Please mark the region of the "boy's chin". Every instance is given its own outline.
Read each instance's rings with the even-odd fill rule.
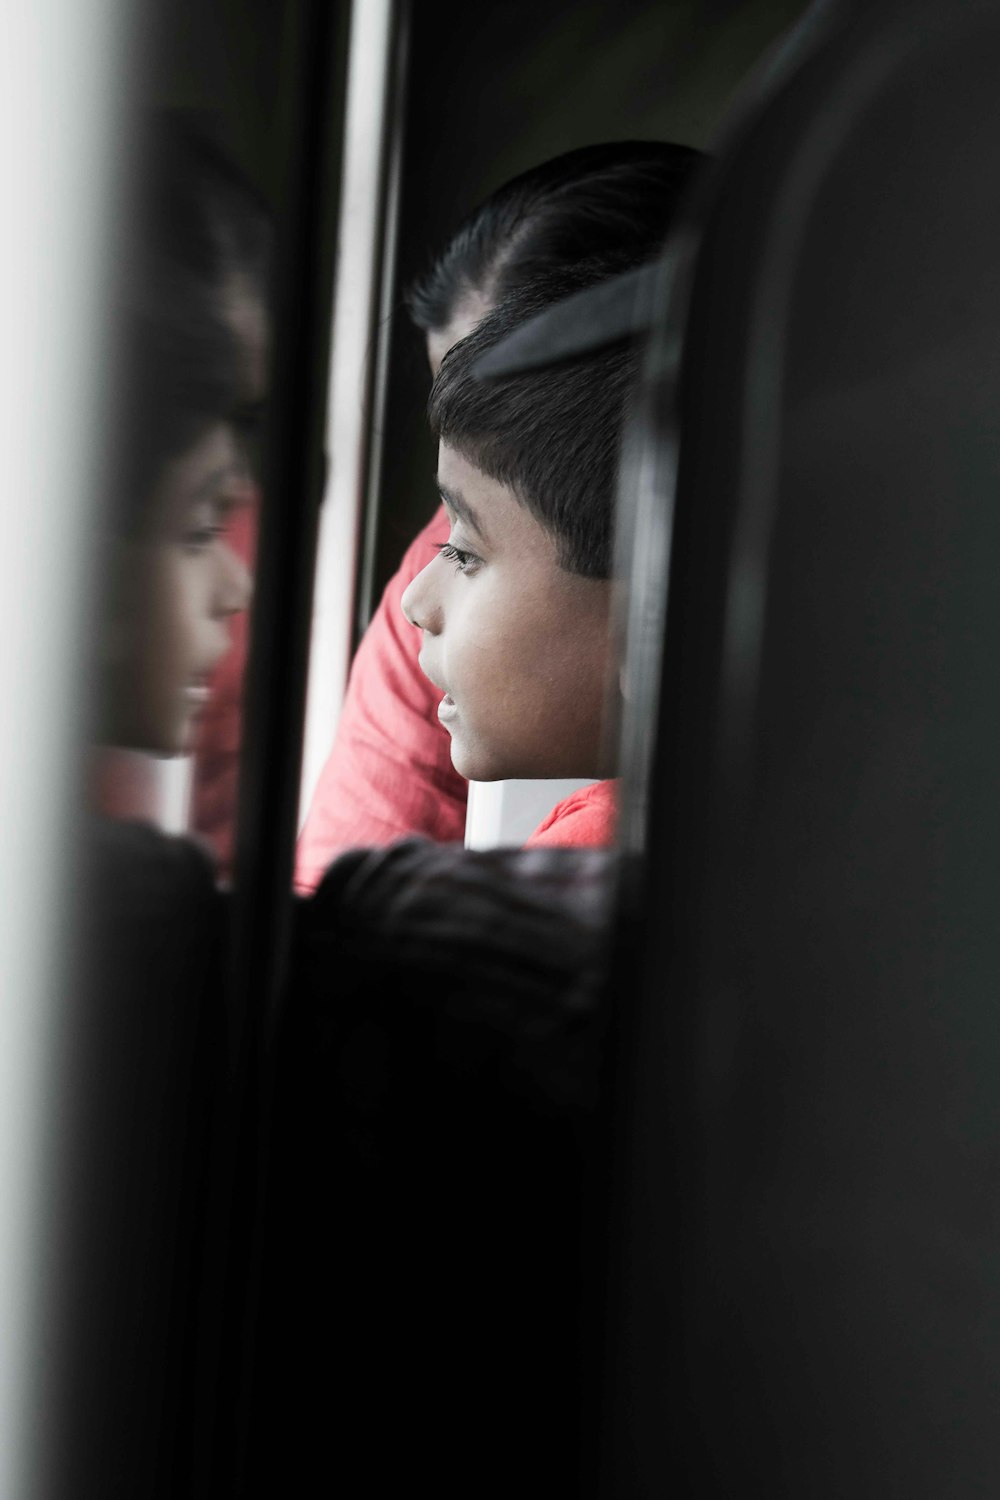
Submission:
[[[505,778],[498,774],[491,774],[480,766],[474,757],[465,757],[452,753],[452,765],[457,774],[467,781],[497,781]]]
[[[532,766],[525,762],[508,762],[481,752],[464,752],[452,743],[452,766],[464,780],[486,783],[514,780],[555,779],[584,776],[588,773],[558,767]]]
[[[464,746],[453,737],[451,748],[451,758],[453,767],[458,774],[466,780],[486,782],[496,781],[513,778],[517,773],[502,768],[493,757],[484,754],[482,750]]]
[[[467,781],[488,782],[520,780],[598,779],[617,774],[608,757],[603,756],[597,746],[589,745],[568,747],[550,744],[521,746],[519,753],[511,753],[511,746],[505,752],[498,752],[479,742],[468,743],[460,732],[450,729],[452,765],[457,773]]]

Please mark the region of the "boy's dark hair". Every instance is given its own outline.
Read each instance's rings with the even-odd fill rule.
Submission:
[[[472,371],[480,357],[525,320],[577,290],[607,278],[606,263],[592,259],[569,272],[561,271],[517,291],[487,315],[471,334],[447,352],[431,392],[428,411],[432,433],[496,481],[509,487],[557,543],[560,565],[568,571],[598,580],[611,573],[616,486],[622,435],[638,365],[636,345],[621,342],[574,361],[496,380],[478,381]]]
[[[239,274],[263,292],[269,269],[272,236],[270,212],[264,200],[217,139],[217,122],[197,111],[162,109],[147,112],[140,140],[134,208],[140,239],[148,256],[194,277],[206,286],[221,287]]]
[[[475,291],[494,304],[546,276],[590,259],[603,260],[608,276],[654,259],[668,230],[678,200],[704,158],[695,148],[662,142],[615,142],[578,148],[528,170],[503,185],[469,215],[428,270],[412,284],[406,299],[413,322],[425,332],[446,328],[464,298]]]
[[[119,388],[113,525],[129,534],[143,529],[147,501],[166,465],[189,447],[214,420],[239,420],[247,391],[246,354],[226,306],[237,290],[254,299],[265,299],[272,237],[265,204],[201,124],[181,112],[159,111],[144,117],[134,155],[127,230],[116,284]]]

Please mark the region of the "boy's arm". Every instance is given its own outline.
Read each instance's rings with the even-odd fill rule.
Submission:
[[[329,863],[348,848],[384,846],[408,834],[420,834],[439,843],[463,840],[468,785],[451,766],[450,741],[436,719],[438,692],[419,669],[420,632],[405,620],[399,603],[407,586],[432,558],[434,546],[447,540],[449,524],[442,508],[408,548],[397,573],[391,579],[355,657],[333,746],[316,788],[297,850],[296,885],[302,892],[314,889]]]
[[[427,1068],[453,1067],[456,1077],[488,1076],[537,1106],[588,1111],[596,1095],[610,904],[618,863],[616,854],[599,850],[470,850],[409,839],[388,850],[354,851],[331,866],[313,898],[299,908],[294,993],[298,1024],[307,1028],[306,1054],[313,1060],[329,1045],[341,1051],[355,1032],[383,1029],[395,1057],[396,1088],[424,1093],[429,1086],[419,1067],[420,1036],[431,1048]]]

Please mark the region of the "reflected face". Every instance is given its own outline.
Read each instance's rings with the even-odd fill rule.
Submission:
[[[452,760],[457,772],[470,779],[597,777],[612,774],[604,744],[604,709],[610,662],[610,582],[573,575],[559,566],[556,543],[510,489],[485,475],[453,449],[440,444],[438,482],[451,525],[450,541],[408,587],[401,602],[405,616],[423,632],[420,666],[443,695],[437,716],[451,737]]]
[[[227,423],[214,424],[189,450],[167,466],[149,505],[150,525],[142,541],[122,544],[117,561],[115,628],[118,639],[112,692],[110,737],[114,743],[170,755],[189,750],[198,716],[208,701],[210,676],[230,647],[230,617],[248,607],[251,591],[250,573],[226,543],[226,526],[235,508],[248,502],[249,480],[236,435]]]

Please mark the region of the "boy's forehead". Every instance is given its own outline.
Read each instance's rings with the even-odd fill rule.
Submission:
[[[499,485],[458,451],[442,441],[439,446],[437,484],[442,499],[448,509],[456,518],[472,528],[481,538],[486,539],[489,533],[489,517],[491,508],[496,509],[497,491],[503,491],[505,487]]]
[[[498,547],[508,542],[523,543],[545,539],[547,546],[555,547],[549,534],[528,508],[514,489],[485,473],[459,451],[442,441],[439,450],[437,481],[441,497],[450,513],[482,541]]]

